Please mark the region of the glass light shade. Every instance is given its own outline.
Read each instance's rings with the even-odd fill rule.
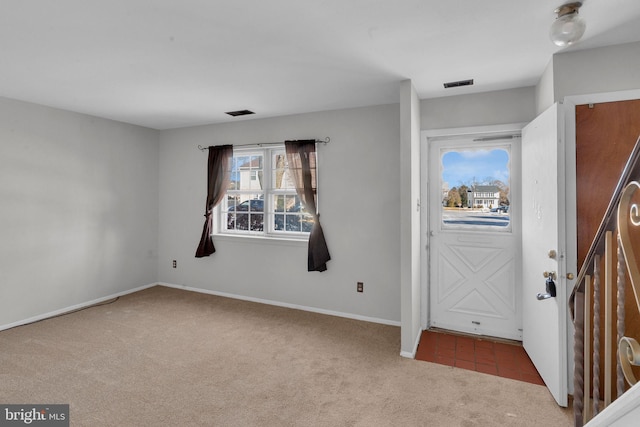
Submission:
[[[586,27],[585,21],[575,12],[558,17],[551,26],[550,35],[551,40],[558,46],[565,46],[573,44],[581,38],[585,31]]]

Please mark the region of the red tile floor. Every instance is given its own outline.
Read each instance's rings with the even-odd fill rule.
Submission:
[[[543,385],[543,381],[520,343],[513,342],[493,341],[485,337],[480,338],[464,335],[458,335],[444,331],[436,330],[426,330],[422,333],[416,356],[416,359],[475,371],[536,384]]]

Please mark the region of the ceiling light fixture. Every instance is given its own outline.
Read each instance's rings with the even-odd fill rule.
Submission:
[[[573,2],[562,5],[555,10],[557,17],[550,29],[550,38],[557,46],[566,46],[571,45],[578,41],[585,32],[586,26],[584,19],[578,16],[578,9],[582,6],[582,2]]]

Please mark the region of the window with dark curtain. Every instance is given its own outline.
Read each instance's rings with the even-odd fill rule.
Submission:
[[[327,270],[326,263],[331,259],[321,225],[319,219],[319,214],[317,208],[317,193],[316,144],[315,140],[304,140],[300,141],[285,141],[285,147],[287,156],[288,166],[294,181],[297,193],[306,211],[313,216],[314,223],[310,233],[308,244],[308,271],[323,271]]]
[[[230,182],[231,168],[231,161],[233,157],[233,145],[209,146],[207,185],[207,194],[205,214],[205,221],[200,242],[195,255],[198,258],[208,256],[215,252],[215,248],[212,237],[212,213],[213,209],[224,197]]]

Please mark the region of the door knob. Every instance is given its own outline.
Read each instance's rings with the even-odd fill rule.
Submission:
[[[549,271],[551,272],[545,271],[543,273],[543,277],[548,278],[555,279],[556,277],[556,272],[554,271]]]

